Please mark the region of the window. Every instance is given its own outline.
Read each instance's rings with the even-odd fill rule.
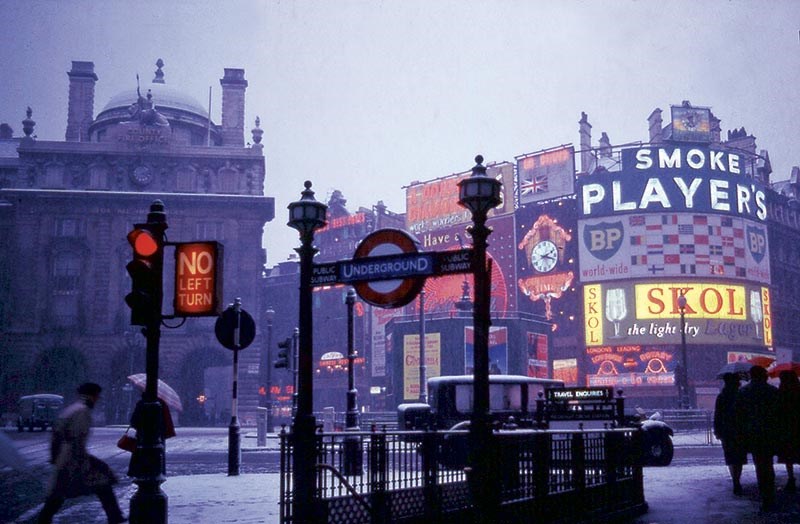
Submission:
[[[52,317],[54,326],[60,328],[73,327],[78,324],[78,295],[74,294],[59,294],[53,296],[51,301],[52,307]]]
[[[196,224],[196,238],[199,240],[223,240],[223,223],[214,221],[201,221]]]
[[[81,264],[80,256],[74,253],[64,252],[56,255],[53,262],[53,269],[52,273],[53,281],[52,289],[59,292],[70,291],[79,291]]]
[[[57,218],[55,221],[55,229],[54,233],[56,237],[65,237],[70,238],[74,237],[85,236],[85,229],[84,224],[81,220],[73,218]]]

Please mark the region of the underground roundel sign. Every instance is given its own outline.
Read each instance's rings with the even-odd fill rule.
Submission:
[[[398,308],[410,303],[418,294],[424,285],[426,277],[420,276],[386,280],[365,281],[353,283],[354,287],[360,298],[371,305],[383,308]],[[383,229],[374,232],[365,237],[358,246],[353,257],[354,262],[360,259],[417,253],[417,242],[406,232],[395,229]]]

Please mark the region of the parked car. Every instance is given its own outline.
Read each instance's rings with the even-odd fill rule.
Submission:
[[[21,397],[18,402],[19,413],[17,423],[18,431],[22,432],[26,426],[31,432],[35,428],[39,428],[43,430],[53,426],[63,405],[63,396],[54,394],[35,394]]]
[[[510,375],[490,375],[490,420],[494,428],[543,428],[572,429],[581,424],[588,429],[593,425],[602,428],[605,422],[640,428],[642,432],[641,464],[647,466],[666,466],[670,464],[673,456],[672,430],[657,413],[647,418],[637,411],[623,414],[618,410],[615,398],[610,390],[601,397],[605,401],[609,418],[603,419],[595,417],[591,420],[581,419],[581,409],[571,411],[577,415],[566,420],[561,419],[551,427],[547,413],[537,413],[537,408],[542,407],[547,410],[546,403],[542,403],[545,391],[555,389],[564,393],[579,391],[589,391],[596,393],[604,388],[565,388],[562,381]],[[428,403],[406,403],[398,406],[398,426],[400,430],[468,430],[472,409],[473,377],[469,375],[435,377],[428,380]],[[465,433],[453,434],[445,437],[446,444],[439,454],[446,466],[461,467],[465,460],[468,443]],[[407,440],[419,438],[408,434]]]
[[[674,452],[674,446],[672,440],[674,434],[673,430],[667,423],[663,421],[660,412],[656,412],[649,416],[649,417],[638,411],[637,413],[629,415],[626,412],[626,425],[641,427],[643,431],[642,435],[643,441],[642,452],[643,465],[650,466],[667,466],[671,463]]]

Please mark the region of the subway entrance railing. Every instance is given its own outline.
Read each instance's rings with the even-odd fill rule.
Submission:
[[[362,432],[315,433],[316,462],[313,514],[317,523],[342,524],[464,522],[473,518],[474,509],[468,464],[469,431],[390,431],[374,429]],[[520,429],[496,430],[492,434],[490,447],[480,452],[489,454],[496,473],[492,480],[496,485],[493,522],[528,522],[535,516],[535,522],[591,522],[642,514],[647,510],[644,494],[639,440],[642,436],[637,428],[607,428],[587,430],[542,430]],[[296,524],[292,479],[293,434],[285,429],[281,433],[281,477],[280,510],[281,522]]]

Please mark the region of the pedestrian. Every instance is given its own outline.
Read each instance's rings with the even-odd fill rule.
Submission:
[[[105,462],[87,452],[87,443],[92,422],[91,411],[98,400],[102,389],[97,383],[83,383],[77,390],[80,398],[60,413],[53,430],[51,445],[51,463],[56,466],[48,486],[46,498],[38,519],[39,524],[49,524],[66,499],[85,495],[94,494],[98,496],[110,524],[127,522],[121,511],[112,487],[117,482],[117,478]]]
[[[175,428],[168,405],[163,400],[159,400],[161,416],[157,421],[158,443],[164,445],[166,439],[176,436]],[[130,420],[130,426],[136,430],[136,435],[137,441],[142,439],[142,433],[145,422],[143,416],[145,403],[142,398],[137,403]],[[137,442],[137,448],[132,452],[127,473],[128,476],[134,478],[143,476],[146,472],[142,471],[142,458],[138,449],[140,442]],[[165,468],[165,462],[161,460],[160,472],[163,476],[166,473]]]
[[[761,512],[768,511],[773,507],[775,494],[775,475],[773,465],[773,460],[776,450],[777,431],[776,422],[778,389],[767,383],[767,370],[760,366],[753,366],[750,370],[750,382],[739,390],[736,402],[736,413],[740,433],[745,450],[751,454],[755,468],[758,486],[761,499]]]
[[[713,425],[715,437],[722,442],[725,463],[728,467],[733,484],[733,493],[737,496],[743,495],[740,481],[743,467],[746,462],[746,452],[743,448],[736,421],[735,403],[739,392],[740,378],[738,374],[726,372],[723,376],[724,387],[716,398]]]
[[[796,486],[793,465],[800,462],[800,381],[793,371],[786,370],[781,372],[779,376],[780,382],[778,390],[778,454],[778,462],[784,464],[787,472],[787,483],[785,487],[785,492],[796,492]]]

